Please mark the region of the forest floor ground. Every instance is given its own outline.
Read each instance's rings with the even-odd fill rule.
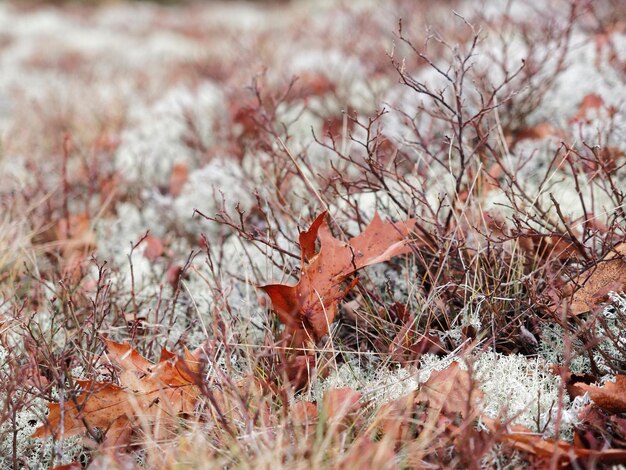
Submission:
[[[626,210],[626,8],[621,1],[324,1],[288,2],[8,2],[0,4],[0,467],[5,468],[258,468],[593,468],[626,462]]]

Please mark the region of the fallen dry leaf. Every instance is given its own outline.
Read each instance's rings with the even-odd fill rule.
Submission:
[[[612,434],[612,425],[609,421],[608,413],[602,410],[596,405],[591,403],[584,406],[584,408],[577,413],[577,421],[574,430],[573,442],[576,447],[594,450],[601,450],[612,447],[612,443],[613,439]]]
[[[317,254],[316,243],[320,226],[325,223],[326,211],[316,218],[309,228],[310,229],[300,232],[299,237],[299,243],[303,260],[301,265],[304,265],[304,262],[309,262]]]
[[[410,441],[427,428],[430,433],[440,426],[446,427],[447,423],[447,416],[459,414],[467,419],[473,419],[478,413],[477,405],[482,396],[481,391],[473,386],[469,371],[460,367],[458,363],[454,362],[449,366],[441,371],[433,371],[429,379],[416,390],[407,395],[383,404],[378,410],[371,426],[371,430],[376,434],[382,434],[394,442],[399,443]]]
[[[365,470],[392,470],[400,468],[393,447],[384,441],[378,441],[363,434],[351,445],[340,461],[335,467],[340,470],[350,470],[354,469]]]
[[[184,358],[180,358],[163,349],[159,362],[154,364],[143,357],[128,345],[106,341],[108,359],[121,369],[119,376],[120,385],[111,383],[91,381],[77,381],[83,390],[74,400],[50,404],[47,422],[36,430],[33,436],[42,438],[51,435],[66,437],[86,431],[86,426],[100,428],[106,435],[104,446],[121,446],[129,444],[133,429],[151,430],[157,439],[165,437],[171,428],[175,426],[180,415],[192,414],[198,396],[197,377],[200,371],[200,364],[194,356],[186,352]]]
[[[442,426],[446,425],[445,415],[458,413],[466,419],[472,419],[480,416],[481,421],[498,441],[519,450],[533,455],[544,465],[552,461],[560,468],[566,468],[573,462],[589,462],[622,463],[626,461],[626,451],[618,449],[595,450],[576,447],[575,445],[561,440],[544,439],[541,434],[533,432],[523,426],[505,424],[481,414],[477,405],[483,393],[473,385],[469,371],[463,369],[455,362],[445,369],[433,372],[428,380],[416,391],[402,398],[383,405],[377,414],[375,425],[383,434],[396,439],[412,439],[409,424],[414,419],[416,404],[421,402],[427,405],[428,418]],[[623,390],[625,384],[621,383],[619,388]],[[610,389],[611,394],[617,391]]]
[[[576,383],[572,386],[578,394],[588,393],[592,401],[599,407],[611,413],[622,413],[626,412],[626,375],[617,375],[614,382],[609,380],[602,386],[591,385],[581,382]]]
[[[600,174],[600,169],[604,172],[612,172],[618,169],[619,162],[626,156],[626,153],[618,147],[610,146],[605,146],[593,150],[593,154],[594,158],[589,157],[584,160],[583,163],[585,170],[590,176],[592,178]],[[592,221],[598,219],[591,218]]]
[[[592,93],[585,96],[582,100],[576,113],[569,121],[571,124],[577,121],[586,120],[588,111],[601,108],[605,104],[601,96]]]
[[[612,291],[619,292],[623,291],[626,285],[626,262],[623,257],[626,257],[626,242],[622,242],[614,247],[605,257],[594,266],[581,274],[575,281],[575,285],[580,286],[573,294],[571,306],[571,311],[573,315],[579,315],[593,310],[607,300],[607,295]]]
[[[346,242],[340,241],[332,236],[324,211],[314,222],[309,230],[301,234],[300,239],[303,261],[301,278],[296,285],[273,284],[260,287],[270,296],[273,307],[280,319],[290,330],[305,330],[314,342],[328,333],[330,325],[334,320],[338,303],[345,296],[352,286],[346,289],[342,288],[342,283],[347,276],[364,267],[386,261],[397,255],[409,253],[411,249],[408,245],[415,221],[411,219],[397,223],[383,222],[377,213],[364,232]],[[320,241],[320,250],[316,255],[314,241],[317,237]]]
[[[361,408],[361,393],[354,390],[348,387],[332,389],[325,391],[321,404],[317,404],[309,401],[298,401],[291,405],[289,414],[290,418],[294,424],[304,426],[317,423],[320,417],[329,422],[336,424],[354,418]]]
[[[438,415],[442,412],[455,413],[459,413],[466,417],[473,415],[476,411],[476,405],[482,396],[482,392],[478,389],[474,388],[469,371],[461,368],[457,362],[453,362],[450,366],[440,371],[434,371],[429,378],[421,387],[416,400],[423,402],[427,402],[430,410]]]
[[[549,122],[543,122],[534,126],[522,129],[512,135],[509,134],[508,142],[511,148],[514,148],[517,143],[527,139],[534,140],[543,139],[552,136],[557,136],[562,133]]]
[[[320,412],[324,415],[326,419],[338,422],[359,411],[360,407],[360,402],[362,394],[348,387],[347,387],[328,390],[324,395],[322,406]]]
[[[280,378],[284,378],[297,390],[304,388],[308,383],[311,376],[317,368],[317,359],[315,355],[301,349],[296,349],[292,351],[288,350],[284,356],[280,358],[276,368]],[[295,331],[294,336],[287,345],[288,349],[294,345],[297,347],[307,342],[306,338],[300,336],[301,331]],[[287,332],[284,336],[290,336]]]
[[[51,470],[80,470],[84,467],[78,462],[73,462],[73,463],[62,465],[56,466],[50,469]]]
[[[317,406],[313,402],[309,401],[298,401],[290,406],[290,418],[295,425],[303,426],[307,426],[316,423],[318,418]]]
[[[151,262],[155,262],[165,251],[163,243],[160,239],[148,233],[144,238],[141,243],[145,245],[145,249],[142,255]]]
[[[416,430],[414,425],[416,413],[416,397],[419,392],[415,391],[412,393],[385,403],[377,410],[376,414],[371,426],[374,434],[380,434],[395,442],[404,442],[413,438]]]
[[[227,382],[211,390],[211,398],[210,402],[212,406],[208,408],[208,412],[215,422],[228,426],[234,423],[254,421],[258,425],[269,427],[276,425],[275,415],[270,406],[270,402],[267,398],[268,390],[262,382],[253,376],[246,376],[233,383]]]
[[[90,252],[96,248],[96,237],[91,227],[91,220],[88,214],[82,212],[81,214],[71,215],[67,218],[60,218],[52,230],[48,230],[41,234],[38,241],[44,246],[46,252],[58,256],[58,260],[64,273],[76,280],[81,279],[80,271],[82,265]]]
[[[517,238],[521,249],[530,255],[539,259],[545,260],[552,259],[563,261],[574,259],[580,259],[581,255],[574,242],[568,241],[566,237],[556,234],[542,235],[544,234],[528,232],[521,235]]]
[[[188,179],[189,173],[189,169],[187,163],[178,163],[173,166],[169,181],[169,193],[174,197],[178,197]]]
[[[593,450],[576,447],[575,445],[562,440],[544,439],[541,434],[535,433],[520,425],[506,425],[483,416],[482,421],[494,434],[500,442],[511,446],[520,451],[532,454],[542,461],[546,468],[552,463],[558,468],[571,468],[572,463],[584,464],[585,462],[594,463],[600,462],[617,464],[626,462],[626,451],[618,449]]]
[[[446,350],[444,345],[436,334],[426,333],[418,334],[414,325],[413,319],[403,325],[389,346],[389,352],[395,360],[401,363],[414,362],[425,353],[436,354],[442,353]]]
[[[361,393],[354,390],[348,387],[332,389],[325,392],[321,403],[316,404],[309,401],[298,401],[291,405],[289,409],[289,416],[294,425],[307,426],[317,423],[320,418],[329,423],[345,425],[357,418],[357,414],[361,408]]]

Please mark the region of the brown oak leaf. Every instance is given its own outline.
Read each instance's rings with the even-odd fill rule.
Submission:
[[[32,437],[69,436],[83,432],[90,428],[100,428],[105,434],[104,447],[128,445],[134,429],[149,430],[155,439],[163,438],[177,423],[179,416],[193,413],[199,392],[196,385],[200,371],[200,364],[192,354],[186,351],[184,357],[178,357],[163,348],[158,364],[154,364],[143,357],[128,345],[106,341],[108,360],[119,367],[119,385],[113,383],[82,380],[76,380],[83,391],[74,399],[69,399],[62,403],[49,403],[49,414],[46,423],[36,430]]]
[[[302,251],[302,267],[300,279],[296,285],[273,284],[260,287],[270,296],[273,307],[281,321],[292,331],[304,330],[311,339],[315,341],[327,334],[336,314],[337,306],[354,284],[345,289],[341,285],[347,276],[364,267],[386,261],[397,255],[405,254],[411,251],[409,241],[416,220],[412,219],[397,223],[385,222],[376,214],[368,227],[359,235],[345,242],[334,238],[331,234],[324,211],[313,223],[310,229],[300,235],[300,243]],[[315,252],[315,239],[321,240],[319,252]]]

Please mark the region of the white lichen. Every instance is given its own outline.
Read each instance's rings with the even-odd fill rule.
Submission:
[[[131,124],[122,135],[122,140],[116,155],[116,167],[128,182],[145,186],[150,185],[167,185],[173,166],[178,163],[195,167],[200,157],[200,153],[188,144],[185,139],[193,134],[203,147],[209,147],[213,141],[213,126],[223,100],[221,93],[212,83],[205,83],[196,90],[185,88],[176,88],[171,90],[152,106],[139,108],[133,111],[130,118]]]
[[[236,209],[248,213],[254,204],[253,188],[247,188],[247,178],[238,162],[228,158],[215,158],[206,165],[190,173],[187,181],[183,187],[179,196],[174,200],[173,205],[174,212],[177,219],[189,233],[198,233],[202,232],[212,235],[218,235],[221,229],[217,223],[204,220],[201,216],[193,217],[195,208],[208,217],[213,217],[223,209],[237,219]]]
[[[546,435],[554,435],[556,427],[556,416],[558,408],[569,404],[565,394],[561,393],[561,379],[548,370],[544,361],[537,359],[530,359],[520,354],[506,355],[489,351],[477,355],[473,364],[474,375],[484,396],[482,401],[484,414],[494,419],[510,419],[512,423],[522,425],[534,432],[540,432]]]
[[[477,353],[468,358],[451,356],[441,357],[430,354],[422,356],[419,368],[370,368],[359,365],[356,359],[341,365],[326,378],[316,383],[312,393],[314,399],[321,400],[325,391],[337,388],[348,387],[362,393],[365,400],[371,401],[377,405],[405,396],[427,382],[434,371],[440,371],[449,367],[453,362],[457,362],[462,369],[470,370],[482,395],[480,402],[482,412],[485,416],[525,426],[534,432],[540,432],[547,436],[554,436],[557,426],[556,422],[559,406],[570,412],[564,413],[559,424],[559,432],[567,432],[575,421],[577,406],[569,407],[569,401],[566,395],[561,393],[561,378],[549,371],[544,361],[537,359],[529,359],[522,355],[505,355],[491,351]]]
[[[540,340],[539,355],[551,364],[567,364],[572,372],[577,374],[590,373],[592,369],[589,354],[593,358],[594,364],[603,376],[615,374],[615,364],[623,363],[624,357],[623,352],[626,348],[626,335],[623,330],[626,322],[626,297],[624,293],[609,293],[611,303],[600,312],[598,318],[593,320],[592,327],[595,344],[586,348],[581,340],[574,335],[565,331],[559,324],[547,323],[542,326]],[[569,357],[566,356],[569,350]],[[569,342],[569,348],[566,347]]]

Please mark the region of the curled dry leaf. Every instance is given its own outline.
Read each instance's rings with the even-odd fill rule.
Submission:
[[[200,364],[191,353],[186,352],[184,357],[180,358],[163,349],[159,362],[154,364],[143,357],[128,345],[106,341],[108,359],[120,368],[119,385],[111,383],[91,381],[77,381],[83,390],[75,399],[70,399],[63,403],[50,404],[47,422],[36,430],[33,436],[42,438],[52,435],[65,437],[87,431],[85,427],[100,428],[106,435],[104,446],[122,446],[129,444],[133,429],[138,428],[153,432],[156,439],[164,438],[170,429],[176,425],[179,416],[192,413],[198,397],[197,378],[200,372]]]
[[[619,292],[623,291],[626,285],[626,242],[622,242],[614,247],[605,257],[594,266],[581,274],[575,281],[575,286],[579,286],[572,296],[571,311],[573,315],[579,315],[593,310],[607,300],[607,296],[611,291]]]
[[[609,380],[602,386],[591,385],[581,382],[573,384],[573,387],[577,394],[581,394],[588,393],[592,401],[599,407],[611,413],[626,413],[626,375],[617,375],[614,382]]]
[[[318,235],[318,231],[321,225],[325,222],[326,216],[326,212],[317,217],[308,230],[300,232],[299,237],[299,244],[301,249],[302,263],[303,267],[305,262],[309,262],[317,253],[316,246],[316,242]]]
[[[383,404],[378,410],[371,426],[372,430],[398,443],[413,440],[428,422],[432,424],[442,421],[446,422],[445,416],[459,414],[466,418],[471,419],[477,415],[478,405],[482,395],[479,389],[474,388],[469,371],[460,367],[458,363],[454,362],[449,366],[441,371],[434,371],[426,382],[418,389],[402,397]],[[416,418],[419,413],[421,418]]]
[[[577,464],[574,468],[586,468],[585,463],[594,464],[598,462],[610,464],[622,464],[626,462],[626,451],[618,449],[592,450],[581,448],[562,440],[544,439],[541,434],[535,433],[520,425],[506,426],[484,416],[481,421],[497,436],[499,441],[516,449],[536,456],[546,467],[557,468],[572,468],[572,464]]]
[[[386,261],[395,256],[410,252],[409,241],[415,223],[413,219],[397,223],[383,222],[377,213],[363,233],[345,242],[334,238],[331,233],[324,212],[315,220],[310,229],[300,235],[303,262],[300,280],[296,285],[273,284],[260,287],[269,295],[274,309],[282,322],[292,331],[305,330],[312,341],[316,341],[328,333],[330,324],[334,321],[338,303],[345,296],[352,286],[346,289],[341,286],[347,276],[364,267]],[[320,251],[315,253],[315,239],[320,239]]]
[[[482,396],[480,389],[474,388],[469,370],[462,369],[457,362],[454,362],[445,369],[433,372],[428,380],[421,388],[417,398],[418,401],[427,402],[430,410],[438,414],[442,411],[452,413],[459,413],[466,417],[473,415],[476,411],[476,405]]]
[[[389,352],[395,360],[401,363],[408,362],[414,362],[425,353],[438,354],[445,352],[445,346],[437,335],[428,333],[418,334],[415,330],[415,324],[411,321],[403,325],[389,346]]]
[[[287,356],[278,368],[280,372],[296,390],[300,390],[306,386],[308,382],[313,370],[316,369],[317,363],[315,355],[298,350],[295,355]],[[304,341],[304,339],[297,339],[300,343]]]
[[[573,259],[580,259],[581,255],[575,244],[562,235],[555,234],[545,235],[530,232],[520,235],[518,238],[520,248],[531,256],[544,260],[555,259],[553,260],[565,261]]]
[[[302,426],[307,426],[318,422],[320,418],[327,422],[335,425],[340,424],[344,425],[356,419],[358,413],[361,409],[361,393],[354,390],[348,387],[332,389],[325,392],[321,403],[316,404],[309,401],[299,401],[290,406],[290,418],[294,424]]]
[[[376,414],[371,426],[376,432],[373,434],[381,434],[394,442],[404,442],[413,438],[413,434],[415,430],[414,422],[416,414],[416,398],[418,391],[412,393],[385,403],[377,410]]]
[[[361,393],[347,387],[328,390],[324,395],[321,412],[327,419],[335,421],[340,421],[348,417],[353,415],[360,410]]]
[[[295,425],[303,426],[307,426],[316,423],[318,418],[317,407],[314,402],[308,401],[296,401],[290,408],[290,417],[292,421]]]

